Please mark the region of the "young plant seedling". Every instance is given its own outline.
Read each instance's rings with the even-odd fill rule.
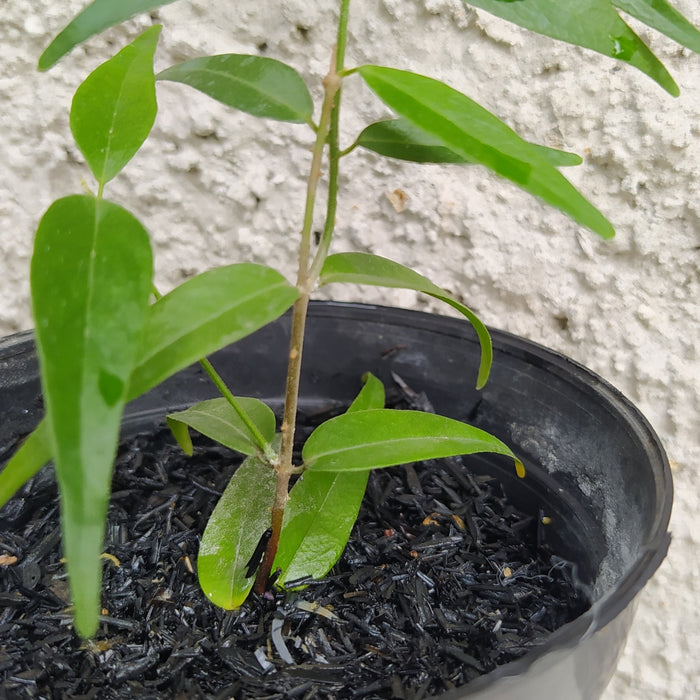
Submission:
[[[345,66],[350,0],[339,0],[337,29],[318,111],[303,79],[294,68],[269,57],[230,54],[196,58],[155,73],[153,67],[161,26],[152,26],[91,73],[76,90],[70,113],[71,131],[95,179],[94,193],[67,196],[51,204],[38,225],[31,268],[31,288],[46,415],[0,474],[0,506],[43,465],[53,459],[60,491],[63,540],[78,633],[87,638],[97,630],[101,582],[100,560],[114,459],[124,405],[197,360],[222,395],[166,417],[183,450],[192,453],[191,428],[246,456],[218,503],[204,534],[198,560],[199,580],[208,599],[228,609],[240,606],[253,588],[264,593],[274,571],[278,587],[327,573],[342,552],[358,512],[370,470],[414,461],[487,451],[513,458],[518,475],[525,475],[522,464],[507,445],[476,427],[436,414],[386,409],[382,382],[370,374],[348,411],[317,426],[303,446],[299,465],[292,460],[308,303],[315,288],[340,282],[400,288],[423,292],[453,307],[473,326],[482,349],[476,387],[486,384],[493,356],[488,330],[469,308],[420,274],[391,260],[363,253],[330,254],[335,228],[341,162],[359,148],[403,160],[485,166],[560,210],[605,239],[613,236],[613,226],[558,170],[581,162],[578,156],[529,143],[473,100],[436,79],[397,68],[375,65]],[[148,232],[130,212],[105,198],[105,189],[135,155],[151,131],[157,112],[156,83],[177,81],[252,116],[296,124],[314,134],[298,253],[298,274],[293,284],[268,266],[244,262],[208,270],[162,296],[152,283],[152,253]],[[618,14],[617,7],[698,52],[700,33],[664,0],[472,0],[468,3],[532,30],[603,53],[638,67],[674,96],[679,90],[666,69]],[[272,410],[258,399],[239,396],[223,382],[206,356],[275,320],[291,308],[292,322],[285,401],[280,431]],[[150,11],[169,2],[94,0],[56,38],[38,60],[45,71],[83,40],[140,12]],[[340,114],[342,87],[347,80],[362,80],[395,115],[341,139]],[[325,223],[317,243],[312,228],[323,171],[326,175]]]

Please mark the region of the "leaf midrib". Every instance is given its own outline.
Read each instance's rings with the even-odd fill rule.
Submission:
[[[403,438],[386,439],[379,441],[364,443],[360,445],[353,445],[320,453],[315,453],[311,459],[307,461],[306,466],[311,467],[320,460],[332,456],[340,456],[350,453],[376,449],[378,447],[390,446],[394,444],[401,443],[409,446],[417,442],[422,442],[429,438],[434,442],[444,443],[454,441],[467,441],[487,446],[491,449],[496,446],[487,441],[479,438],[471,438],[459,436],[453,436],[425,435],[423,436],[411,436]]]

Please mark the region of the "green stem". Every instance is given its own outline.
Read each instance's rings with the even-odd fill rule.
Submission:
[[[274,464],[277,460],[277,456],[271,445],[264,437],[260,431],[243,409],[220,375],[216,371],[210,361],[206,358],[201,358],[199,363],[221,394],[227,401],[242,421],[260,450],[262,458],[270,464]],[[156,300],[162,299],[162,295],[155,285],[152,285],[152,292]]]
[[[337,203],[340,153],[338,144],[339,128],[339,104],[341,88],[337,92],[337,100],[336,105],[331,114],[331,123],[328,137],[329,151],[329,177],[327,207],[324,227],[316,254],[310,269],[310,275],[315,283],[319,276],[324,262],[328,254],[335,226]]]
[[[358,142],[357,141],[353,143],[353,144],[339,152],[338,155],[339,158],[342,158],[348,155],[354,151],[358,146]]]
[[[341,72],[344,67],[345,55],[347,43],[347,30],[349,18],[349,12],[350,0],[342,0],[340,10],[337,34],[336,47],[336,68],[337,72]]]
[[[298,402],[303,344],[309,300],[329,246],[334,227],[338,185],[338,121],[341,78],[338,72],[344,60],[350,0],[341,0],[336,46],[334,50],[329,72],[323,82],[325,92],[308,181],[303,225],[300,244],[297,283],[300,295],[293,309],[288,368],[279,462],[277,466],[277,476],[275,496],[271,516],[272,533],[256,578],[254,590],[261,595],[265,591],[279,543],[285,507],[288,497],[290,476],[296,471],[292,459]],[[324,231],[318,253],[311,263],[313,216],[325,147],[329,143],[329,193]]]
[[[339,163],[342,156],[339,146],[339,133],[340,109],[342,94],[342,81],[340,79],[331,116],[331,121],[328,139],[329,149],[329,180],[327,206],[324,229],[320,240],[318,249],[310,270],[315,283],[320,275],[323,264],[328,254],[335,227],[339,182]],[[343,73],[347,38],[347,27],[349,15],[349,0],[341,5],[336,51],[335,73],[339,76]]]
[[[276,463],[277,456],[271,445],[264,437],[258,428],[243,409],[224,381],[214,368],[207,358],[203,358],[199,362],[219,391],[231,406],[245,425],[260,450],[261,450],[263,459],[270,464]]]

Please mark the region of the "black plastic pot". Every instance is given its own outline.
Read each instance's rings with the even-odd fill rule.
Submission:
[[[388,382],[395,371],[415,390],[427,392],[437,412],[476,424],[506,441],[527,464],[527,479],[516,479],[511,461],[488,455],[478,459],[476,469],[498,475],[518,507],[550,520],[546,536],[563,557],[577,562],[580,581],[589,587],[595,603],[589,611],[551,635],[546,644],[443,698],[542,700],[548,698],[591,700],[599,697],[611,677],[633,620],[636,596],[664,558],[670,541],[667,529],[672,505],[672,483],[669,465],[658,439],[642,415],[616,390],[587,369],[552,351],[503,332],[493,331],[495,355],[492,376],[483,391],[473,389],[480,348],[469,325],[458,320],[409,311],[351,304],[313,303],[310,310],[303,376],[301,410],[309,414],[347,405],[356,393],[360,375],[369,370]],[[286,316],[250,337],[214,355],[214,364],[238,394],[259,396],[276,408],[281,406],[290,318]],[[42,412],[36,359],[30,334],[20,334],[0,341],[0,461],[16,438],[32,429]],[[129,405],[124,422],[125,434],[161,423],[166,412],[214,395],[214,390],[198,367],[191,367]]]

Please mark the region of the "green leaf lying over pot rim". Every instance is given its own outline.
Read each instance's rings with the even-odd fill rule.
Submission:
[[[471,323],[477,334],[481,348],[481,356],[476,385],[479,390],[487,381],[493,358],[492,343],[487,329],[475,313],[445,291],[415,271],[386,258],[366,253],[341,253],[328,256],[324,263],[319,280],[320,285],[335,283],[350,283],[409,289],[425,293],[449,305],[458,311]]]
[[[50,442],[49,428],[46,419],[42,419],[33,432],[29,435],[0,472],[0,509],[4,506],[20,487],[32,477],[47,463],[54,457]]]
[[[243,263],[210,270],[184,283],[148,308],[141,348],[129,385],[128,400],[136,398],[173,374],[226,345],[247,335],[280,316],[291,306],[299,293],[277,271],[258,265]],[[55,455],[43,420],[27,440],[27,446],[14,454],[0,473],[0,506],[4,505],[20,486],[35,474]]]
[[[160,299],[149,308],[140,349],[138,363],[131,378],[129,397],[136,398],[173,374],[215,351],[246,336],[282,315],[295,302],[299,291],[274,269],[253,263],[239,263],[206,271],[182,284]]]

